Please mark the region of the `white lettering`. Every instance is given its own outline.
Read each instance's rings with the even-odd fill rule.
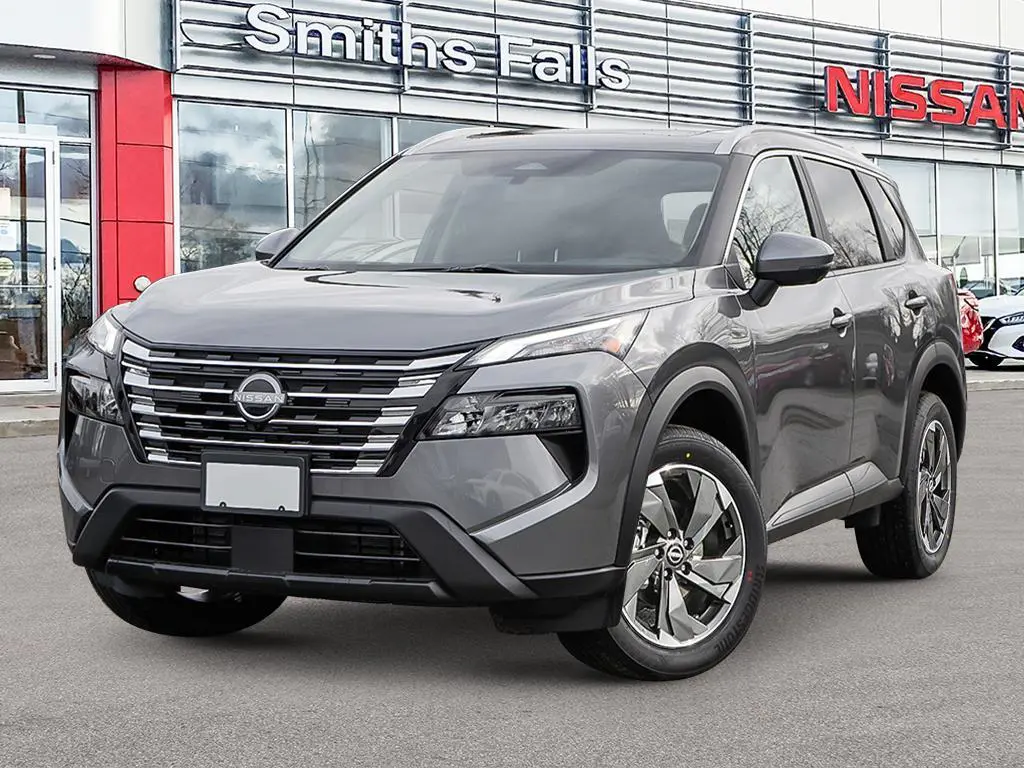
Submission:
[[[610,58],[604,60],[600,63],[599,68],[601,75],[599,82],[601,86],[613,90],[620,91],[625,90],[630,86],[629,66],[627,62],[618,58]]]
[[[272,37],[273,41],[267,41],[258,34],[246,35],[244,39],[247,44],[256,50],[267,53],[282,53],[290,47],[290,36],[287,28],[263,18],[269,16],[281,21],[286,21],[289,17],[288,12],[278,6],[267,3],[262,3],[251,6],[246,17],[248,26],[257,32]]]
[[[560,52],[552,50],[545,50],[537,53],[533,58],[533,76],[541,82],[550,83],[568,83],[568,63],[565,56]]]
[[[295,24],[297,44],[297,54],[302,55],[311,55],[310,48],[310,39],[313,35],[317,36],[319,44],[319,55],[325,57],[335,57],[335,41],[340,40],[343,45],[341,57],[353,61],[356,57],[357,34],[351,27],[342,25],[331,27],[319,22],[308,22],[300,21]]]
[[[517,63],[527,65],[532,63],[532,58],[530,55],[518,52],[513,52],[513,46],[529,48],[533,46],[534,42],[531,38],[509,37],[502,36],[500,39],[499,49],[500,73],[502,77],[511,77],[512,63]]]
[[[454,37],[440,41],[430,36],[416,34],[412,25],[364,18],[356,25],[335,24],[329,19],[309,14],[299,14],[304,20],[294,21],[290,11],[271,3],[256,3],[247,10],[246,19],[250,32],[243,37],[245,43],[259,52],[280,54],[290,51],[297,56],[315,56],[407,68],[443,69],[451,73],[464,75],[476,72],[479,65],[477,49],[471,40]],[[535,39],[516,36],[499,36],[497,55],[498,76],[503,78],[528,76],[543,83],[596,87],[619,91],[629,88],[631,78],[629,64],[619,57],[599,60],[596,49],[591,45],[568,44],[563,48],[534,50]]]
[[[381,50],[381,54],[383,63],[394,66],[399,65],[400,60],[395,50],[397,39],[394,27],[388,23],[382,23],[379,35]]]
[[[442,52],[445,57],[442,65],[449,71],[459,74],[468,74],[474,71],[478,65],[474,54],[475,48],[471,42],[454,38],[446,41],[442,47]]]
[[[363,28],[361,38],[362,60],[367,63],[374,63],[376,55],[376,23],[370,19],[362,19]]]
[[[423,48],[425,56],[425,67],[429,69],[438,69],[438,43],[428,36],[413,34],[412,25],[406,22],[401,25],[402,35],[402,62],[404,67],[414,67],[414,49],[417,45]]]

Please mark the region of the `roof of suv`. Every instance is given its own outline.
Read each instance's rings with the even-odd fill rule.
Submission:
[[[743,126],[732,128],[670,128],[564,129],[528,128],[517,129],[478,127],[449,131],[430,138],[409,149],[407,153],[468,151],[475,149],[507,149],[527,147],[539,149],[619,149],[677,151],[725,155],[732,154],[755,155],[768,150],[787,150],[818,153],[841,160],[849,164],[879,173],[879,169],[863,155],[827,139],[800,130],[765,126]]]

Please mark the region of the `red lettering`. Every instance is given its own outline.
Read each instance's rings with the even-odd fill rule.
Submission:
[[[924,120],[927,114],[927,100],[925,94],[913,89],[924,89],[926,82],[923,76],[900,74],[890,78],[890,93],[894,102],[897,102],[905,106],[892,106],[890,113],[891,119],[918,121]]]
[[[882,69],[874,72],[872,79],[872,90],[874,106],[874,116],[880,118],[886,116],[886,74]]]
[[[856,71],[857,83],[856,89],[844,68],[830,65],[825,67],[826,91],[826,109],[830,112],[839,112],[839,97],[842,96],[852,114],[862,116],[871,116],[872,110],[870,88],[870,71],[864,69]]]
[[[1011,130],[1018,130],[1021,124],[1021,118],[1024,117],[1024,89],[1017,87],[1011,87],[1010,91],[1009,106],[1009,123]]]
[[[969,113],[966,121],[968,126],[976,126],[982,120],[992,120],[998,128],[1006,129],[1006,118],[999,103],[999,98],[994,85],[982,84],[975,89],[971,102]]]
[[[965,84],[961,81],[944,79],[939,79],[931,82],[929,86],[929,96],[934,106],[942,111],[933,112],[929,115],[931,121],[938,124],[955,125],[962,125],[966,118],[966,107],[958,95],[963,93]]]

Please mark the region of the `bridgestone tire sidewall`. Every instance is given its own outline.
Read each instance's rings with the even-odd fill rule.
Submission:
[[[689,430],[684,431],[668,430],[655,453],[652,470],[670,463],[687,463],[708,470],[726,486],[733,498],[743,525],[746,549],[744,581],[736,601],[725,621],[712,633],[694,646],[677,649],[663,649],[642,638],[623,620],[608,630],[616,645],[635,663],[655,673],[653,676],[680,677],[695,675],[716,665],[732,652],[746,633],[753,620],[760,600],[767,569],[766,534],[759,498],[751,479],[739,460],[720,443],[704,434]]]

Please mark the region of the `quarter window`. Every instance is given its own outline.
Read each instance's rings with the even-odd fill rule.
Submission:
[[[892,250],[892,259],[901,260],[905,256],[907,241],[907,229],[890,196],[896,192],[884,190],[879,180],[873,177],[862,177],[865,186],[872,201],[879,220],[879,229],[888,242]]]
[[[780,232],[809,235],[811,231],[805,201],[796,178],[791,159],[784,157],[773,157],[761,161],[755,169],[742,205],[731,249],[741,271],[745,286],[749,287],[754,281],[754,265],[761,246],[770,235]]]
[[[838,166],[816,161],[807,161],[806,165],[819,202],[826,230],[823,234],[835,251],[834,269],[838,270],[878,264],[884,262],[876,228],[869,207],[858,182],[852,171]]]

